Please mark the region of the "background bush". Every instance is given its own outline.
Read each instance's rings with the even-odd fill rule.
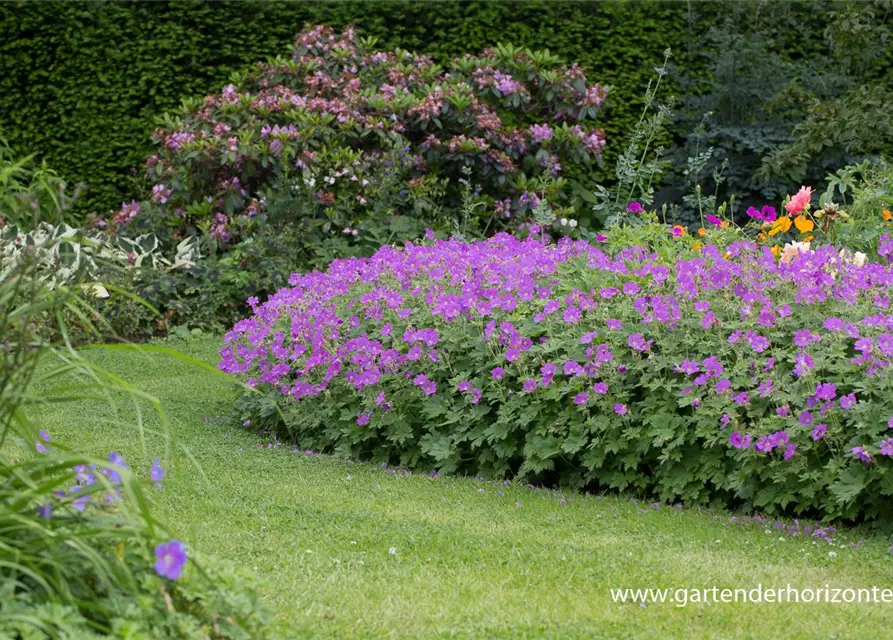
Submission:
[[[55,7],[29,3],[4,3],[0,8],[0,26],[7,37],[0,45],[0,60],[6,71],[0,79],[0,128],[6,129],[14,147],[35,151],[75,182],[82,181],[91,186],[78,210],[102,212],[133,196],[131,168],[140,166],[150,149],[155,117],[179,105],[183,98],[217,91],[235,70],[286,51],[306,23],[328,24],[338,29],[354,23],[365,36],[376,37],[381,49],[403,48],[432,56],[438,63],[503,42],[552,51],[568,62],[577,62],[601,81],[621,89],[605,127],[607,137],[620,134],[634,124],[641,88],[647,84],[651,65],[668,45],[683,50],[681,37],[688,33],[688,13],[684,4],[672,2],[615,3],[531,2],[490,3],[348,2],[326,3],[296,2],[187,2],[70,2]]]
[[[333,235],[360,236],[353,226],[365,219],[403,213],[433,226],[443,217],[448,225],[463,213],[462,229],[494,230],[525,220],[542,196],[565,207],[573,200],[566,176],[592,189],[591,171],[604,149],[603,133],[593,123],[605,99],[606,89],[587,78],[578,65],[565,65],[554,55],[502,45],[476,55],[467,54],[445,66],[403,50],[380,51],[350,28],[339,34],[327,26],[303,29],[289,55],[257,63],[217,93],[187,102],[152,135],[158,145],[146,164],[161,222],[181,235],[203,233],[226,245],[254,235],[256,226],[294,227],[320,244]],[[106,222],[114,231],[140,218],[132,203]],[[464,192],[472,176],[481,206],[462,210]],[[293,205],[295,212],[276,210],[279,201]]]

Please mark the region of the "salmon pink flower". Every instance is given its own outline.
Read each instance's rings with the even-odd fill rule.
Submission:
[[[801,187],[797,194],[791,197],[789,202],[785,205],[785,209],[788,211],[789,215],[796,215],[800,213],[809,205],[812,195],[812,188],[810,187],[801,186]]]

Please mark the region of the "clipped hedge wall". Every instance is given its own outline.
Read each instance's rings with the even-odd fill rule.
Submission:
[[[104,212],[134,195],[133,174],[148,153],[155,117],[179,105],[182,98],[217,91],[235,69],[287,51],[304,23],[324,23],[338,28],[355,23],[363,35],[375,36],[381,49],[403,48],[429,54],[440,62],[502,42],[550,50],[593,71],[600,82],[616,86],[604,123],[608,139],[618,141],[636,119],[642,92],[668,45],[683,55],[688,39],[689,10],[683,2],[638,2],[433,2],[92,2],[40,3],[12,2],[0,4],[0,32],[7,34],[0,44],[0,129],[18,151],[38,154],[72,180],[90,186],[79,206],[81,214],[91,211]]]

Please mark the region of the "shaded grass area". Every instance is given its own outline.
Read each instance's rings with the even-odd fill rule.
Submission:
[[[99,363],[163,400],[174,425],[178,448],[162,490],[152,491],[158,515],[198,553],[213,554],[256,571],[260,590],[274,611],[282,637],[343,638],[876,638],[886,636],[893,621],[893,604],[669,604],[613,603],[610,588],[776,588],[893,588],[893,557],[887,551],[891,541],[856,529],[838,534],[834,546],[757,527],[729,524],[729,514],[653,506],[626,498],[571,494],[464,479],[408,474],[296,451],[286,445],[259,448],[260,438],[226,418],[237,391],[227,380],[167,355],[98,350],[93,356]],[[105,408],[90,403],[44,408],[41,416],[56,440],[101,456],[117,449],[144,478],[154,456],[164,455],[163,439],[149,433],[143,443],[133,429],[123,428]],[[171,345],[204,362],[215,363],[219,339],[209,337]],[[147,409],[143,416],[150,431],[156,418]],[[858,549],[850,546],[867,537]]]

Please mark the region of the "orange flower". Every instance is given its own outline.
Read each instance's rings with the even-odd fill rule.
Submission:
[[[705,228],[701,227],[702,228],[699,228],[697,234],[698,232],[699,237],[703,237],[707,234],[707,230]]]
[[[680,238],[685,236],[685,228],[680,225],[673,225],[671,232],[674,238]]]
[[[770,248],[773,255],[777,258],[781,251],[781,247],[780,245],[776,245]]]
[[[758,234],[757,239],[760,241],[766,241],[768,238],[766,234],[761,232],[762,233]]]
[[[794,224],[799,231],[803,234],[807,233],[813,230],[815,226],[813,222],[806,217],[805,215],[801,214],[794,219]]]
[[[704,244],[698,241],[697,241],[692,245],[692,249],[696,251],[703,251],[704,247]]]
[[[729,221],[725,220],[720,224],[721,228],[729,228],[730,224]]]
[[[803,241],[801,242],[807,243],[813,240],[814,238],[814,236],[810,235],[811,236],[807,236],[801,240]]]
[[[883,219],[888,222],[890,222],[893,218],[893,213],[891,213],[891,211],[884,209],[882,213]]]
[[[773,236],[779,233],[787,232],[791,227],[792,223],[790,218],[786,216],[779,217],[773,224],[771,228],[768,233],[769,236]]]

